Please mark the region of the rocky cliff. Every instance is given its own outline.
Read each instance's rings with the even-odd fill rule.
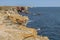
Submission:
[[[16,9],[15,10],[11,10],[11,7],[6,10],[6,7],[5,10],[2,6],[3,10],[0,10],[0,40],[49,40],[48,37],[44,36],[41,36],[37,35],[37,30],[33,28],[30,28],[26,27],[27,24],[29,20],[30,19],[26,16],[19,15]],[[1,7],[0,6],[0,8],[1,8]]]

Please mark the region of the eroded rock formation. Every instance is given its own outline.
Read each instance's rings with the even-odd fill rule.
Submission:
[[[37,30],[33,28],[30,28],[26,27],[26,23],[27,24],[29,20],[30,19],[26,16],[19,15],[17,11],[15,9],[15,11],[7,9],[9,10],[6,10],[6,8],[2,10],[0,10],[0,40],[49,40],[48,37],[42,36],[38,36],[37,34]]]

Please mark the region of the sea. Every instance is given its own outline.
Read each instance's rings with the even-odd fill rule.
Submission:
[[[27,14],[23,13],[19,13],[22,14],[24,17],[24,15],[29,17],[29,19],[30,19],[28,24],[26,25],[29,27],[37,29],[41,29],[37,31],[38,33],[38,35],[46,36],[51,40],[60,40],[60,7],[32,7],[34,8],[29,8],[28,12],[29,10],[29,13]]]

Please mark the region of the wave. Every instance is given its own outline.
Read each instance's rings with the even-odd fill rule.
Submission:
[[[28,23],[33,22],[33,20],[29,20]]]
[[[40,31],[42,29],[38,28],[37,27],[37,31]]]

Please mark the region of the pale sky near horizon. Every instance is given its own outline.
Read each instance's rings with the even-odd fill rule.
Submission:
[[[40,7],[60,7],[60,0],[0,0],[0,6],[27,6]]]

